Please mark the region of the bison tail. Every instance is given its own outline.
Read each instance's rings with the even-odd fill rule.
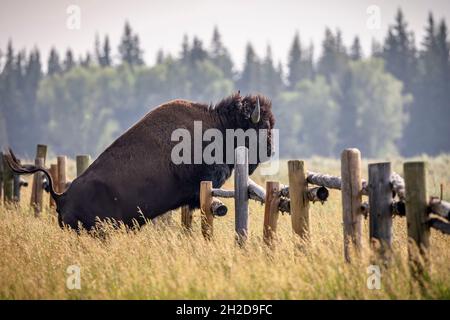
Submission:
[[[24,165],[20,164],[18,160],[10,148],[4,155],[6,162],[10,168],[13,172],[20,175],[23,174],[32,174],[38,172],[43,172],[48,180],[49,184],[49,191],[53,199],[58,203],[58,199],[62,195],[56,192],[55,192],[52,178],[48,170],[43,167],[35,165]]]

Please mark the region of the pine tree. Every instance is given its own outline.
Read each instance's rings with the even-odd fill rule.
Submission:
[[[66,72],[70,71],[72,68],[76,66],[75,60],[74,59],[73,54],[71,49],[67,49],[64,62],[63,61],[64,71]]]
[[[301,70],[302,69],[301,64],[301,60],[302,56],[300,39],[297,31],[294,37],[293,43],[289,52],[288,61],[288,78],[289,86],[292,90],[298,82],[302,79]]]
[[[269,44],[266,49],[266,55],[262,63],[261,70],[261,91],[266,95],[274,98],[282,88],[282,81],[281,76],[274,66],[272,54],[272,50]]]
[[[244,93],[256,92],[260,91],[260,73],[261,73],[259,60],[252,46],[249,42],[246,47],[245,59],[244,66],[241,76],[238,82],[238,90]]]
[[[404,84],[405,92],[411,92],[413,89],[413,81],[416,75],[417,67],[415,42],[412,33],[408,30],[408,26],[404,18],[403,12],[399,9],[396,16],[394,25],[389,28],[383,50],[383,58],[385,59],[387,71],[393,74],[396,78],[401,80]]]
[[[181,61],[186,64],[189,62],[190,57],[190,52],[189,39],[187,35],[185,34],[183,37],[182,46],[181,57]]]
[[[335,36],[333,33],[328,27],[325,32],[325,37],[322,43],[322,54],[319,60],[318,66],[318,70],[320,74],[324,75],[329,81],[339,82],[339,79],[344,76],[347,69],[349,59],[347,55],[346,50],[342,42],[342,36],[340,31],[338,30]]]
[[[81,67],[86,68],[87,68],[91,67],[92,63],[91,53],[86,53],[85,58],[81,57],[80,58],[80,63],[79,63]]]
[[[29,55],[29,56],[25,70],[24,89],[23,93],[28,115],[27,114],[26,130],[23,130],[22,136],[23,138],[23,148],[29,150],[33,147],[34,141],[25,138],[29,135],[30,130],[35,133],[36,141],[42,134],[42,130],[41,123],[45,121],[46,110],[39,110],[38,107],[37,95],[40,82],[43,79],[42,66],[40,59],[40,53],[36,47]]]
[[[136,65],[143,65],[144,63],[143,56],[143,52],[140,48],[140,42],[139,37],[138,35],[134,35],[133,40],[133,49],[134,47],[133,56],[133,64]]]
[[[108,36],[105,36],[103,46],[101,46],[98,36],[96,36],[95,47],[95,52],[97,63],[102,67],[108,67],[112,65],[111,54],[111,50]]]
[[[222,42],[221,36],[217,27],[215,27],[213,33],[211,44],[210,58],[214,65],[218,67],[223,73],[225,77],[231,79],[233,76],[233,63],[230,56],[228,51],[225,47]]]
[[[56,50],[55,48],[52,48],[50,52],[48,60],[47,71],[48,75],[54,75],[59,74],[62,72],[62,68],[60,64],[60,60],[59,55]]]
[[[142,56],[143,52],[140,48],[140,44],[139,37],[133,33],[130,25],[127,21],[125,24],[124,30],[119,47],[119,52],[121,57],[122,63],[126,63],[132,66],[135,65],[140,65],[144,64]]]
[[[195,37],[194,37],[191,51],[190,52],[190,58],[191,64],[195,64],[197,61],[201,61],[205,60],[208,56],[207,51],[203,48],[203,44],[201,40],[199,38]]]
[[[434,115],[437,126],[438,132],[435,136],[437,144],[437,152],[450,152],[450,143],[449,139],[450,135],[450,127],[447,120],[450,118],[450,54],[449,56],[450,49],[450,45],[448,37],[448,29],[445,20],[442,20],[439,25],[439,29],[436,36],[436,46],[437,56],[436,63],[438,64],[437,83],[437,92],[436,97],[437,111]]]
[[[101,66],[106,67],[108,67],[112,65],[111,50],[109,38],[106,34],[103,47],[102,63]]]
[[[96,32],[94,44],[94,53],[97,64],[101,66],[102,64],[102,53],[100,47],[101,46],[99,36]]]
[[[355,37],[350,50],[350,55],[349,55],[351,60],[361,60],[362,56],[362,50],[359,38],[357,35],[356,37]]]

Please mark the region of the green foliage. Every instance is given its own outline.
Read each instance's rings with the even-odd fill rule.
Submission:
[[[353,133],[345,143],[349,146],[354,146],[359,148],[364,154],[368,154],[372,156],[380,156],[396,153],[396,141],[401,138],[406,118],[406,104],[411,101],[411,96],[402,96],[402,88],[403,84],[391,75],[385,72],[382,60],[374,58],[369,60],[363,61],[351,62],[349,66],[349,77],[350,81],[349,86],[345,96],[348,104],[355,107],[354,111],[356,115],[354,124]]]
[[[314,80],[304,80],[298,84],[293,91],[283,93],[279,99],[281,113],[277,114],[277,120],[284,125],[279,126],[280,132],[281,148],[280,152],[288,157],[297,157],[303,154],[326,155],[331,155],[337,142],[337,127],[335,124],[338,112],[338,106],[333,98],[331,88],[327,83],[324,77],[318,77]]]
[[[94,156],[152,108],[167,101],[179,98],[209,103],[215,102],[237,90],[244,94],[259,92],[272,99],[277,126],[280,130],[280,149],[282,157],[303,157],[313,155],[336,156],[345,147],[359,147],[367,157],[399,153],[410,155],[426,152],[432,154],[450,151],[448,118],[450,114],[450,68],[448,32],[445,20],[436,25],[430,13],[421,49],[416,49],[414,38],[400,10],[382,45],[373,41],[372,57],[363,57],[359,38],[355,37],[350,49],[344,46],[341,31],[326,30],[318,62],[313,64],[313,46],[303,49],[299,35],[295,34],[288,56],[287,71],[283,72],[281,62],[274,62],[270,45],[264,57],[259,57],[251,43],[247,45],[244,64],[240,73],[236,68],[217,28],[214,29],[210,45],[207,49],[199,38],[184,36],[180,54],[176,57],[159,50],[156,63],[150,66],[144,63],[138,37],[127,22],[118,49],[119,57],[116,61],[107,35],[102,43],[96,36],[95,51],[75,60],[72,49],[68,49],[62,59],[56,50],[52,49],[47,60],[46,74],[43,74],[39,51],[35,49],[27,55],[24,50],[15,53],[11,41],[0,63],[0,147],[11,145],[21,154],[30,154],[37,143],[48,143],[59,153],[90,153]]]

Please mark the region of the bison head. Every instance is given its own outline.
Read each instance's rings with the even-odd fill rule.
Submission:
[[[221,101],[215,108],[222,116],[222,122],[227,123],[226,128],[247,130],[252,129],[256,131],[258,136],[257,155],[257,163],[250,164],[249,170],[251,174],[256,168],[259,162],[267,160],[271,155],[273,148],[272,129],[274,128],[275,120],[272,111],[272,105],[270,100],[266,97],[262,95],[253,95],[241,96],[239,92]],[[261,138],[265,139],[267,144],[267,156],[265,156],[261,159],[260,154]],[[260,134],[261,130],[267,133],[265,136]],[[249,142],[246,140],[246,146],[249,147]]]

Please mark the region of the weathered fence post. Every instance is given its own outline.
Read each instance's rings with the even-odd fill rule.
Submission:
[[[235,171],[234,175],[235,195],[235,224],[236,240],[239,245],[243,245],[248,237],[248,201],[249,197],[248,192],[248,149],[243,146],[236,147],[235,156]]]
[[[369,177],[369,212],[370,222],[369,229],[371,244],[373,240],[374,249],[379,245],[379,252],[382,258],[387,259],[392,243],[392,211],[391,207],[392,201],[392,190],[390,182],[391,170],[391,163],[376,163],[368,165]]]
[[[202,233],[205,239],[210,240],[213,235],[213,216],[211,211],[212,197],[212,181],[202,181],[200,187],[200,198],[201,220],[201,225]]]
[[[13,173],[6,162],[6,161],[3,155],[2,157],[3,169],[3,186],[4,200],[5,204],[10,202],[13,201],[13,197],[14,193],[13,194],[14,184]]]
[[[280,197],[279,193],[280,189],[280,185],[279,182],[271,181],[266,181],[266,195],[265,202],[264,221],[263,236],[264,240],[267,245],[272,246],[274,242],[276,234],[278,217],[279,215],[278,206],[280,201]]]
[[[4,159],[3,154],[4,153],[0,152],[0,206],[3,205],[3,183],[4,165]]]
[[[409,251],[409,258],[418,273],[422,273],[426,267],[428,261],[427,252],[429,245],[430,230],[427,222],[428,216],[428,209],[426,183],[426,164],[423,162],[406,162],[404,165],[406,208],[407,228]],[[418,248],[420,255],[416,254]],[[420,256],[423,258],[423,262],[421,262]]]
[[[33,208],[34,206],[35,217],[39,217],[42,210],[43,202],[43,174],[42,172],[38,172],[34,174],[34,180],[33,184],[34,190],[34,201],[32,204]],[[35,161],[35,165],[43,167],[44,165],[44,159],[42,158],[36,158]]]
[[[59,185],[58,178],[58,165],[56,164],[51,164],[50,167],[50,174],[52,178],[53,184],[53,186],[58,193],[59,188],[58,185]],[[55,208],[56,206],[56,204],[54,200],[50,195],[49,197],[49,205],[51,208]]]
[[[36,153],[36,158],[42,158],[44,162],[44,166],[45,164],[47,153],[47,146],[42,144],[38,144],[37,146]]]
[[[39,192],[37,188],[41,188],[42,190],[43,175],[39,172],[34,174],[33,178],[31,194],[30,201],[30,205],[35,208],[36,208],[36,203],[40,200],[36,199],[37,192],[38,194]],[[43,163],[40,165],[45,166],[45,164],[47,153],[47,147],[46,145],[38,144],[36,149],[35,164],[37,164],[38,159],[43,159]]]
[[[181,219],[182,225],[185,230],[191,230],[192,228],[192,210],[189,209],[189,206],[186,205],[181,207]]]
[[[77,155],[76,158],[76,171],[77,177],[79,176],[89,167],[90,163],[91,160],[89,155]]]
[[[66,189],[67,182],[66,167],[66,163],[67,159],[66,156],[59,156],[57,157],[58,175],[58,192],[63,193]]]
[[[22,180],[20,175],[16,174],[14,174],[13,179],[13,200],[19,204],[20,204],[20,196],[22,184]],[[20,161],[18,158],[18,163],[20,163]]]
[[[341,155],[341,190],[342,196],[343,218],[344,244],[344,255],[347,262],[351,262],[351,248],[356,249],[357,254],[361,249],[361,234],[362,228],[361,217],[362,192],[361,171],[361,155],[359,150],[354,148],[344,150]]]
[[[288,162],[289,186],[291,220],[293,231],[299,236],[302,241],[309,241],[310,234],[309,233],[309,200],[307,196],[307,191],[308,185],[306,177],[306,166],[304,161],[292,160]]]

